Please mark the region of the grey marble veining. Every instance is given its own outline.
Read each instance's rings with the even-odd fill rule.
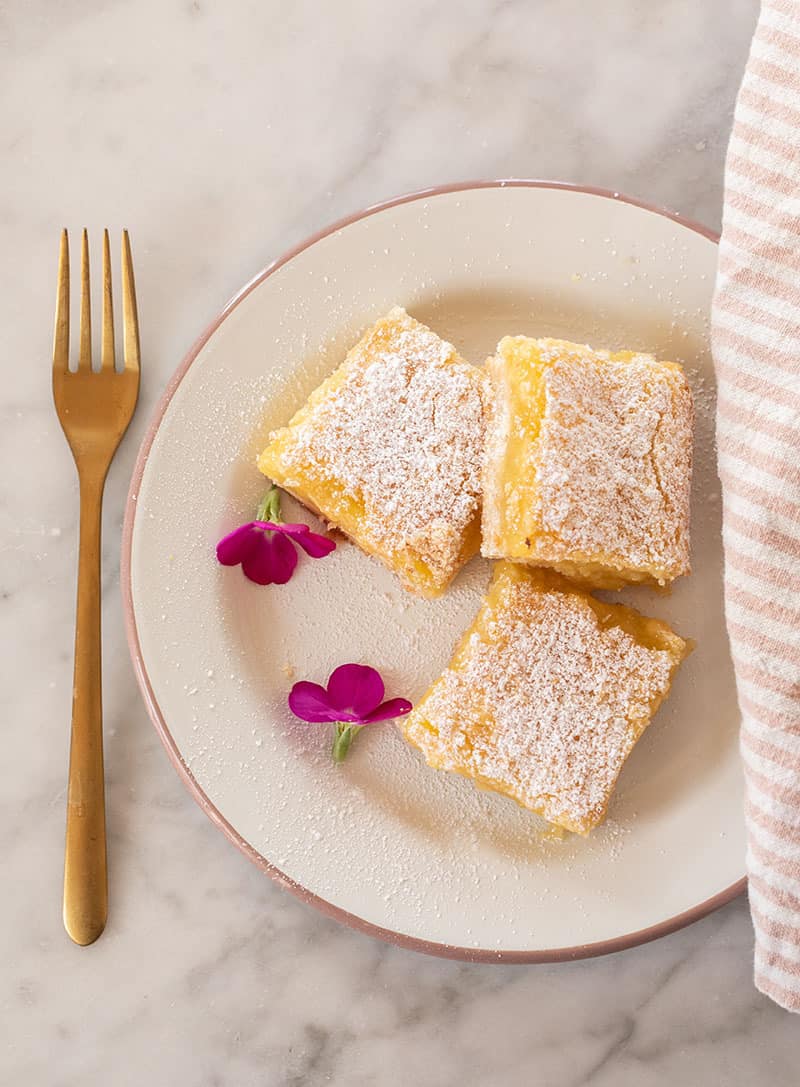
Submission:
[[[145,716],[124,646],[118,589],[118,540],[126,485],[146,420],[165,382],[194,337],[246,279],[282,250],[344,213],[402,191],[450,180],[503,175],[554,177],[620,189],[715,225],[720,219],[722,163],[735,95],[756,14],[756,0],[536,0],[468,0],[458,5],[411,0],[407,4],[160,0],[29,3],[0,5],[0,325],[3,331],[0,505],[2,529],[0,699],[4,732],[0,834],[4,875],[0,906],[0,1082],[35,1087],[234,1084],[240,1087],[482,1084],[543,1087],[788,1086],[798,1081],[800,1026],[751,988],[751,926],[742,900],[680,934],[614,957],[558,966],[488,968],[422,958],[340,928],[278,890],[219,835],[183,790]],[[60,899],[75,564],[76,489],[69,457],[50,404],[49,355],[58,228],[130,227],[135,247],[145,366],[141,409],[111,472],[105,511],[105,700],[112,913],[105,936],[89,950],[72,947],[60,926]]]

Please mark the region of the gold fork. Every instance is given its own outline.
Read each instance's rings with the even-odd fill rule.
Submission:
[[[82,236],[80,334],[78,369],[69,369],[69,254],[67,230],[61,235],[53,356],[53,394],[58,417],[73,454],[79,478],[80,508],[79,551],[72,718],[67,806],[63,909],[66,931],[77,944],[89,945],[104,931],[107,915],[107,883],[101,677],[101,614],[100,557],[102,494],[111,460],[133,415],[138,396],[140,364],[138,322],[131,251],[127,230],[122,234],[122,270],[124,369],[116,371],[111,270],[108,230],[103,235],[103,316],[100,370],[92,370],[88,235],[85,229]]]

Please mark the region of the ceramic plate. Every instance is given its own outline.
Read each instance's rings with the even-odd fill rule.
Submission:
[[[742,889],[744,846],[736,700],[723,620],[719,490],[713,455],[713,375],[708,350],[708,316],[717,255],[712,233],[608,193],[512,181],[454,187],[400,198],[339,223],[270,266],[246,286],[198,341],[171,382],[145,440],[132,484],[125,531],[123,580],[132,653],[149,711],[179,773],[212,820],[265,871],[302,898],[357,928],[421,950],[468,959],[534,961],[597,954],[653,938],[701,916]],[[345,542],[325,561],[303,560],[286,587],[259,587],[214,560],[214,545],[223,532],[252,517],[266,484],[253,465],[270,429],[284,422],[373,320],[399,302],[479,365],[505,333],[563,337],[610,348],[637,348],[683,362],[694,388],[697,411],[692,573],[668,597],[637,589],[624,596],[698,642],[696,651],[680,671],[671,696],[625,766],[607,823],[586,839],[550,834],[543,822],[505,798],[476,791],[468,781],[430,770],[390,723],[363,731],[343,766],[330,762],[330,727],[307,725],[290,717],[285,700],[293,679],[323,680],[339,662],[364,661],[381,668],[389,694],[418,698],[446,664],[457,639],[474,615],[489,574],[488,564],[476,558],[439,602],[415,600],[382,567]],[[314,521],[287,501],[288,519]]]

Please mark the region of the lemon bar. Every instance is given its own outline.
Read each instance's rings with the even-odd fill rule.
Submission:
[[[503,338],[487,364],[492,390],[483,478],[482,552],[486,557],[505,558],[551,567],[593,588],[616,588],[636,582],[664,585],[689,571],[689,521],[693,417],[692,395],[680,365],[656,360],[652,355],[628,351],[612,353],[565,341],[518,336]]]
[[[260,470],[397,574],[406,588],[424,597],[440,596],[461,565],[479,550],[481,474],[485,428],[485,373],[464,361],[451,345],[396,306],[365,333],[337,370],[317,389],[284,429],[274,431],[258,462]]]
[[[554,571],[505,562],[496,564],[493,580],[477,617],[460,642],[451,663],[400,727],[433,768],[465,774],[480,787],[504,794],[554,824],[584,836],[602,821],[622,766],[669,691],[673,674],[692,647],[661,621],[643,616],[629,607],[599,601]]]

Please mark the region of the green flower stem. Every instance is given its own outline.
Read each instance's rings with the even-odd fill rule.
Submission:
[[[340,763],[344,760],[355,736],[362,726],[355,725],[349,722],[337,722],[335,736],[332,751],[333,758],[335,762]]]
[[[265,495],[260,504],[257,511],[256,516],[256,521],[265,521],[275,523],[281,523],[281,497],[279,489],[274,484]]]

